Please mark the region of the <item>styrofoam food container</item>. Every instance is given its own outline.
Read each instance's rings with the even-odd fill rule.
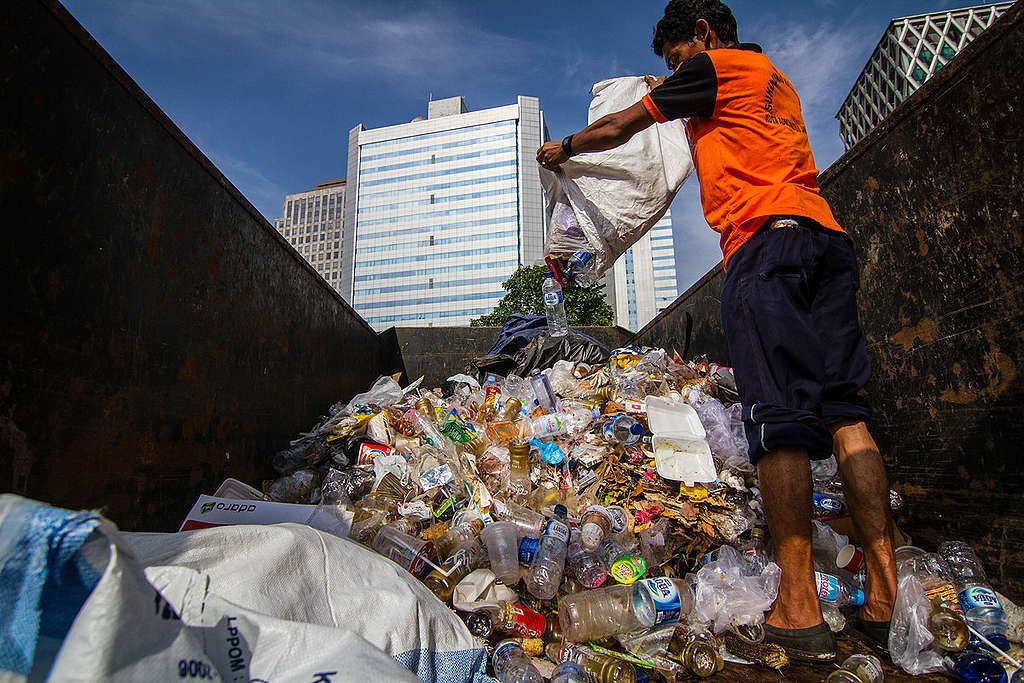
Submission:
[[[647,407],[649,427],[654,435],[652,441],[658,474],[666,479],[682,482],[690,487],[697,483],[709,483],[718,480],[711,451],[706,439],[706,432],[695,410],[688,404],[656,397],[647,397]]]

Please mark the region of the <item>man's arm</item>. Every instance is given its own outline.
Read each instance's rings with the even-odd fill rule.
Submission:
[[[624,110],[604,116],[571,137],[571,150],[573,154],[608,150],[622,145],[639,132],[656,123],[641,101]],[[543,167],[556,171],[569,157],[560,141],[546,142],[538,151],[537,160]]]

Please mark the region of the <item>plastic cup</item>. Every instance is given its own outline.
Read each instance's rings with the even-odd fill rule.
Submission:
[[[844,569],[854,574],[858,573],[866,566],[864,553],[861,549],[851,544],[848,544],[839,550],[835,560],[837,567]]]
[[[429,541],[424,541],[404,533],[386,524],[378,532],[374,538],[373,549],[378,553],[390,559],[415,575],[419,574],[425,567],[427,558],[433,549],[433,543]]]
[[[506,520],[489,524],[480,533],[481,539],[487,546],[491,569],[499,580],[507,586],[515,585],[518,581],[520,575],[519,552],[519,529],[514,521]]]

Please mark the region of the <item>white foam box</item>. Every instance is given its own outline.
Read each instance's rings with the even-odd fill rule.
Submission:
[[[655,455],[655,464],[659,475],[666,479],[682,482],[691,487],[696,483],[709,483],[718,480],[711,451],[706,438],[706,432],[695,410],[687,403],[652,396],[647,398],[647,414],[649,427],[653,435],[652,444]]]

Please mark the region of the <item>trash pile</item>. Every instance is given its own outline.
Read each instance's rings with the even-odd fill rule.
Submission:
[[[385,377],[347,403],[333,406],[328,417],[276,455],[273,465],[282,476],[263,485],[273,501],[317,505],[322,514],[352,519],[347,535],[410,571],[491,647],[493,674],[500,681],[632,681],[714,676],[729,663],[780,669],[789,663],[783,648],[764,642],[764,615],[776,598],[781,571],[773,561],[754,469],[749,461],[731,369],[702,360],[687,362],[663,349],[617,348],[604,365],[560,360],[528,377],[455,375],[435,390]],[[1005,649],[1006,622],[978,561],[965,543],[943,544],[939,554],[925,553],[900,536],[900,603],[893,623],[892,658],[911,674],[998,664],[988,651],[972,647],[968,624]],[[832,631],[843,630],[846,616],[864,600],[864,553],[849,538],[852,532],[834,458],[813,463],[814,559],[823,611]],[[878,660],[863,656],[833,673],[828,680],[869,681]],[[893,508],[901,507],[899,494],[891,493]]]

